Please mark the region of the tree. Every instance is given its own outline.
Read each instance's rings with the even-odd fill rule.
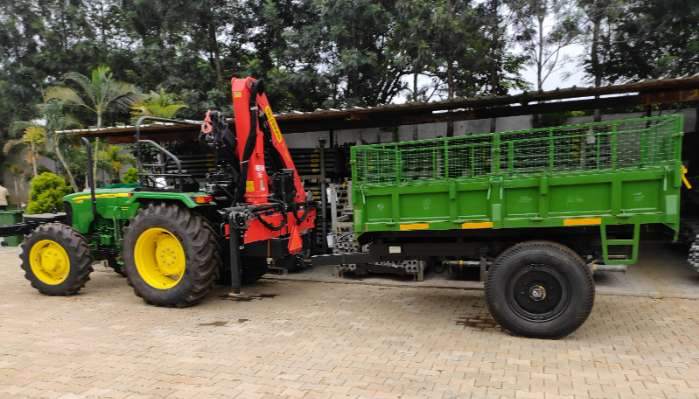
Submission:
[[[433,7],[432,3],[419,0],[406,0],[396,3],[396,28],[395,32],[396,38],[392,43],[397,47],[391,50],[397,53],[402,53],[408,60],[412,81],[409,89],[409,98],[413,101],[428,101],[436,90],[429,91],[429,87],[419,87],[420,76],[428,76],[435,79],[433,72],[436,67],[434,53],[432,44],[433,40],[434,27],[431,22]]]
[[[28,146],[29,152],[28,151],[29,161],[32,167],[33,175],[35,178],[38,174],[38,170],[37,165],[40,148],[44,145],[46,138],[46,132],[43,127],[36,125],[31,125],[25,129],[21,141]]]
[[[624,79],[648,79],[695,74],[699,69],[699,7],[695,0],[630,0],[622,3],[619,7],[618,15],[608,32],[602,32],[600,51],[600,75],[609,82],[615,82]],[[586,62],[586,70],[591,74],[595,74],[594,65],[591,59]]]
[[[609,34],[620,15],[622,4],[622,0],[577,0],[577,5],[581,12],[580,25],[582,41],[587,47],[585,54],[581,57],[586,74],[590,77],[595,87],[601,87],[604,78],[602,53],[603,43],[609,39]],[[594,121],[601,121],[601,113],[599,109],[595,109],[594,114]]]
[[[24,184],[27,179],[24,168],[20,164],[14,163],[10,163],[5,166],[10,173],[13,183],[13,192],[16,193],[22,192],[20,191],[24,189]]]
[[[506,0],[488,0],[479,5],[476,9],[482,21],[483,27],[483,33],[486,43],[484,63],[485,74],[483,83],[485,92],[492,95],[507,95],[511,89],[527,89],[527,84],[521,76],[521,70],[527,60],[525,56],[514,53],[513,49],[516,44],[515,37],[507,30],[507,20],[503,14]]]
[[[50,172],[44,172],[32,178],[30,190],[30,197],[26,212],[30,214],[54,212],[62,208],[63,197],[70,193],[70,189],[62,178]]]
[[[129,153],[125,151],[120,147],[115,145],[109,145],[99,152],[98,161],[103,169],[107,171],[110,177],[111,182],[115,183],[120,181],[121,170],[127,165],[133,164],[135,161],[133,156]]]
[[[102,128],[105,113],[110,110],[126,110],[135,99],[137,91],[134,85],[115,80],[109,67],[102,65],[92,70],[90,78],[74,71],[64,75],[65,86],[51,86],[46,93],[46,100],[54,99],[62,101],[67,105],[71,105],[88,110],[95,115],[97,128]],[[94,151],[95,155],[99,154],[99,138],[95,138]],[[93,172],[96,176],[97,163],[95,163]]]
[[[137,119],[142,116],[152,116],[166,118],[174,118],[177,113],[182,109],[188,107],[185,103],[177,101],[176,97],[172,94],[165,92],[162,88],[157,92],[152,91],[141,99],[131,104],[131,113],[132,119]]]
[[[542,92],[546,81],[555,70],[560,67],[561,51],[575,41],[579,34],[577,19],[578,15],[575,11],[572,0],[507,0],[508,7],[514,11],[515,25],[518,30],[518,38],[522,45],[529,64],[535,67],[537,77],[536,89]]]
[[[138,175],[138,171],[135,167],[131,167],[127,169],[127,170],[124,174],[121,179],[121,182],[125,184],[129,184],[138,183],[139,179]]]
[[[65,172],[73,191],[78,191],[78,186],[74,176],[69,166],[61,146],[65,142],[64,138],[57,133],[57,131],[79,126],[79,122],[73,117],[64,112],[64,105],[61,101],[55,100],[50,100],[39,106],[40,113],[46,123],[46,145],[51,153],[55,155]]]
[[[11,162],[10,158],[14,158],[15,163],[22,171],[28,167],[31,169],[31,156],[27,152],[27,144],[23,139],[24,131],[29,127],[35,125],[31,122],[19,121],[15,121],[9,128],[7,133],[4,139],[2,151],[4,158],[3,162]],[[20,162],[25,160],[26,164]]]
[[[492,38],[487,37],[485,28],[487,21],[483,12],[473,5],[470,0],[441,0],[433,2],[434,11],[430,22],[434,28],[433,37],[431,45],[435,63],[434,73],[439,79],[441,84],[440,88],[449,100],[457,96],[472,96],[483,93],[485,88],[491,83],[492,65],[497,65],[498,60],[490,60],[484,56],[494,44]],[[451,137],[454,133],[454,123],[450,119],[447,123],[447,135]]]
[[[456,96],[464,96],[473,95],[478,89],[477,76],[482,70],[482,53],[485,49],[486,42],[480,31],[481,23],[470,0],[440,0],[433,3],[434,11],[431,22],[435,30],[432,46],[433,54],[437,61],[435,72],[446,86],[445,90],[447,99],[452,99]]]
[[[392,1],[355,0],[349,7],[346,1],[336,0],[313,0],[311,4],[316,17],[294,35],[294,40],[300,42],[304,45],[293,46],[298,59],[314,59],[312,53],[319,58],[320,65],[316,66],[325,75],[333,94],[328,105],[376,105],[390,102],[406,87],[401,78],[411,69],[408,60],[402,55],[391,50],[399,47],[394,43],[395,9]]]

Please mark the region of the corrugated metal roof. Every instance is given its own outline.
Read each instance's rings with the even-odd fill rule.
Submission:
[[[332,108],[309,112],[293,111],[276,114],[277,120],[285,132],[292,133],[363,127],[378,127],[443,121],[448,119],[459,120],[498,116],[529,114],[533,112],[548,112],[545,110],[584,109],[645,104],[688,102],[699,101],[699,73],[691,76],[633,81],[598,87],[574,87],[537,92],[527,92],[504,96],[482,96],[431,102],[409,102],[401,104],[389,104],[367,107]],[[94,137],[103,136],[126,139],[135,133],[135,126],[126,125],[98,129],[94,128],[67,130],[63,133]],[[187,124],[159,123],[142,126],[143,135],[154,135],[192,133],[198,131],[197,120]]]

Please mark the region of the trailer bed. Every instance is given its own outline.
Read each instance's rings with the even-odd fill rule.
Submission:
[[[454,230],[599,226],[605,250],[608,245],[634,245],[634,258],[617,263],[634,263],[640,224],[665,224],[676,232],[679,228],[679,209],[683,170],[681,155],[683,124],[681,114],[561,126],[549,128],[470,135],[394,143],[356,146],[351,149],[355,233],[427,230]],[[607,240],[606,225],[633,225],[633,236],[625,240]],[[614,260],[604,259],[611,265]]]

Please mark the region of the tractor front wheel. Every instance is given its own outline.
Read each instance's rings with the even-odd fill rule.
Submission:
[[[124,249],[123,256],[127,278],[136,294],[152,305],[171,307],[186,307],[196,304],[211,291],[217,271],[221,262],[215,233],[206,219],[186,208],[173,204],[150,204],[141,210],[132,221],[124,237]]]
[[[49,223],[40,226],[29,234],[22,245],[22,252],[20,256],[22,262],[21,266],[25,273],[25,278],[30,281],[31,285],[43,294],[55,296],[75,295],[89,280],[89,275],[93,270],[92,265],[93,261],[87,241],[84,237],[71,227],[60,223]]]

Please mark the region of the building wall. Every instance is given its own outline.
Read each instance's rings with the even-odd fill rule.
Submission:
[[[400,126],[396,129],[382,129],[378,128],[334,130],[335,144],[340,145],[348,144],[350,145],[359,144],[380,143],[396,141],[412,140],[432,138],[446,135],[447,126],[446,122],[414,125],[406,125]],[[327,147],[330,142],[330,135],[329,131],[289,134],[285,135],[287,143],[290,148],[313,148],[318,147],[320,139],[324,139]],[[496,131],[504,131],[526,129],[532,128],[532,116],[528,115],[496,118]],[[479,120],[459,121],[454,124],[454,135],[489,132],[491,119],[481,119]],[[680,111],[684,116],[685,132],[694,132],[697,119],[697,109],[684,109]],[[602,120],[629,118],[643,116],[644,113],[604,114]],[[567,123],[581,123],[593,121],[592,116],[569,118]],[[663,114],[670,114],[665,110]]]

